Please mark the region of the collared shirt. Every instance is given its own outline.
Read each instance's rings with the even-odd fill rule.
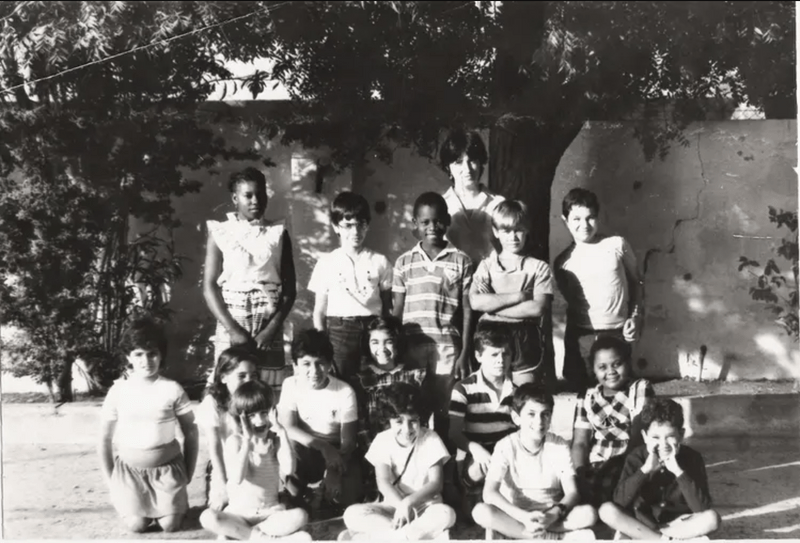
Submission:
[[[471,292],[484,294],[491,293],[502,294],[532,290],[534,296],[541,295],[553,295],[552,277],[549,265],[544,261],[528,256],[519,256],[515,266],[507,268],[503,266],[496,251],[492,251],[490,255],[479,263],[472,281]],[[487,320],[513,322],[518,322],[526,320],[484,313],[480,320]]]
[[[227,213],[227,221],[207,221],[208,230],[222,253],[222,269],[217,284],[231,290],[241,291],[260,290],[267,283],[281,285],[281,261],[283,234],[285,229],[282,223],[269,224],[262,220],[250,222],[239,219],[236,213]]]
[[[460,323],[456,322],[456,316],[461,313],[464,294],[468,292],[471,282],[471,261],[466,254],[449,244],[432,260],[421,247],[421,242],[398,258],[394,268],[394,275],[392,291],[405,294],[403,314],[404,332],[410,336],[419,335],[426,335],[437,341],[444,336],[460,337]]]
[[[494,248],[494,239],[492,228],[491,215],[496,208],[505,198],[489,191],[484,185],[480,185],[481,195],[475,202],[471,208],[466,208],[452,186],[443,196],[452,220],[446,235],[450,242],[468,255],[475,263],[489,255]]]
[[[646,398],[655,397],[655,391],[646,379],[637,379],[625,389],[617,391],[613,397],[608,398],[603,395],[601,385],[588,389],[585,396],[578,404],[574,428],[592,431],[592,445],[589,457],[591,463],[605,461],[615,456],[625,453],[632,438],[639,438],[630,434],[632,419],[641,412]]]
[[[511,418],[511,406],[513,394],[516,388],[509,378],[505,378],[499,394],[487,383],[480,369],[455,385],[452,392],[449,410],[449,416],[454,417],[464,418],[464,434],[468,440],[477,442],[491,452],[498,441],[507,435],[515,431],[516,427]]]
[[[384,255],[364,248],[353,258],[340,247],[330,253],[321,256],[314,268],[308,287],[314,293],[327,295],[327,316],[348,317],[381,315],[382,307],[380,292],[392,289],[392,265]]]

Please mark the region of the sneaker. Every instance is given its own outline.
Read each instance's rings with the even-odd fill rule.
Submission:
[[[586,528],[588,529],[581,529],[563,533],[561,539],[568,541],[596,541],[596,536],[593,530]]]

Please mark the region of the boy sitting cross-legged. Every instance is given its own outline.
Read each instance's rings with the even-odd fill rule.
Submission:
[[[518,539],[559,539],[592,540],[596,538],[589,528],[597,521],[597,513],[591,505],[578,505],[580,500],[567,442],[549,431],[554,405],[553,396],[534,383],[522,384],[514,393],[511,416],[519,430],[501,440],[496,446],[492,455],[483,492],[484,503],[476,505],[472,513],[476,522],[485,528],[495,530],[509,538]]]
[[[277,409],[280,423],[285,428],[296,458],[296,468],[294,474],[287,478],[287,489],[293,497],[302,499],[308,485],[324,479],[325,496],[331,505],[338,504],[345,506],[360,501],[363,494],[360,461],[356,454],[356,440],[358,428],[356,395],[350,385],[330,375],[333,353],[333,349],[326,333],[313,329],[300,331],[292,345],[292,353],[294,375],[285,380]]]
[[[379,393],[377,411],[387,428],[376,436],[365,457],[375,468],[378,488],[383,498],[380,503],[351,505],[344,513],[344,522],[348,529],[339,536],[338,540],[417,540],[438,538],[455,523],[455,512],[442,502],[443,466],[450,456],[443,442],[435,432],[420,425],[426,414],[420,387],[399,381],[384,388]]]
[[[627,455],[623,472],[615,491],[613,502],[607,502],[600,507],[599,516],[606,524],[633,539],[707,539],[706,535],[717,530],[720,524],[720,517],[710,506],[711,501],[703,458],[696,450],[682,444],[684,419],[681,406],[672,400],[659,398],[648,404],[641,414],[645,444],[634,449]]]

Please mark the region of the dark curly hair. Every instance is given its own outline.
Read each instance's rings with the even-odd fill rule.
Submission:
[[[312,328],[301,331],[296,335],[291,347],[291,355],[294,365],[301,358],[305,356],[309,356],[321,358],[331,363],[333,359],[333,348],[328,336],[325,332]]]
[[[248,167],[240,171],[231,174],[228,185],[230,193],[236,192],[238,184],[246,182],[254,182],[266,191],[267,185],[267,181],[265,175],[258,169],[254,167]]]
[[[362,195],[349,191],[343,191],[337,195],[331,205],[330,216],[332,224],[337,225],[344,220],[350,220],[354,219],[366,223],[371,222],[371,215],[369,203]]]
[[[547,406],[550,410],[554,410],[554,397],[542,385],[534,383],[526,383],[519,386],[514,392],[512,399],[512,408],[518,415],[525,404],[531,401]]]
[[[377,403],[375,413],[379,424],[384,428],[388,427],[389,421],[402,415],[418,415],[421,421],[425,421],[430,414],[429,407],[423,396],[420,388],[410,383],[398,382],[381,388],[377,395]]]
[[[226,384],[222,382],[223,378],[232,372],[243,362],[250,362],[257,367],[259,359],[258,354],[248,347],[238,345],[230,347],[222,352],[217,361],[214,371],[212,383],[207,388],[206,395],[210,395],[216,403],[218,411],[227,411],[230,399],[230,393]]]
[[[119,351],[126,357],[133,351],[137,349],[157,349],[161,356],[161,367],[165,367],[165,358],[167,350],[167,337],[163,323],[148,315],[144,315],[132,319],[122,334],[119,345]]]
[[[371,320],[362,336],[362,352],[367,354],[369,359],[371,360],[370,350],[369,345],[371,333],[375,331],[383,331],[393,338],[395,345],[395,356],[396,360],[402,360],[402,356],[404,344],[404,338],[401,321],[393,316],[378,316]]]
[[[576,206],[585,207],[591,210],[595,215],[599,214],[600,208],[599,200],[594,192],[581,188],[574,188],[569,191],[562,201],[562,216],[567,218],[572,208]]]
[[[430,207],[437,210],[443,219],[445,216],[449,222],[450,217],[446,202],[440,193],[432,192],[425,192],[416,199],[413,208],[413,216],[415,219],[418,215],[419,211],[422,207]]]
[[[250,381],[238,387],[231,397],[228,412],[236,422],[237,428],[241,429],[240,415],[246,416],[263,411],[270,411],[275,404],[273,391],[269,386],[259,381]]]
[[[658,397],[652,399],[646,404],[641,413],[640,418],[643,428],[647,431],[653,422],[662,423],[668,423],[678,430],[682,430],[684,426],[684,420],[683,409],[678,403],[671,399]]]
[[[625,363],[630,364],[632,351],[630,344],[617,337],[611,336],[601,336],[593,343],[590,349],[589,359],[593,365],[597,352],[604,350],[611,350],[616,352]]]

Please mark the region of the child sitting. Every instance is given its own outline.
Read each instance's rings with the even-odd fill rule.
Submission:
[[[467,489],[473,488],[484,480],[495,444],[515,429],[511,416],[511,403],[515,387],[509,375],[510,359],[510,338],[499,324],[491,324],[477,331],[474,338],[475,356],[480,366],[478,370],[454,386],[449,406],[450,424],[450,440],[458,448],[467,453],[462,472],[462,482]]]
[[[144,532],[154,520],[166,533],[179,530],[188,507],[187,486],[192,478],[197,458],[198,441],[197,430],[189,398],[179,384],[160,375],[167,346],[166,336],[162,327],[152,319],[142,317],[134,320],[124,332],[120,344],[120,349],[127,359],[130,373],[127,380],[117,380],[110,389],[103,403],[99,451],[102,471],[109,486],[111,502],[129,530],[133,532]],[[183,451],[176,437],[176,425],[180,425],[184,438]],[[118,445],[115,458],[112,442]]]
[[[615,337],[605,336],[595,341],[590,351],[595,377],[599,383],[596,387],[588,389],[584,398],[579,399],[575,418],[572,451],[572,459],[577,471],[579,490],[584,501],[596,507],[611,499],[622,468],[626,451],[639,444],[640,437],[638,417],[647,401],[656,394],[647,379],[634,379],[631,365],[629,344]]]
[[[594,534],[588,528],[595,524],[598,515],[591,505],[578,505],[580,498],[567,442],[549,431],[554,405],[553,396],[531,383],[520,386],[514,393],[511,416],[519,430],[498,442],[492,455],[483,492],[484,503],[476,504],[472,514],[476,522],[485,528],[495,530],[512,539],[568,539],[562,535],[570,532],[569,540],[594,540]]]
[[[435,432],[420,425],[426,414],[420,389],[408,383],[396,383],[383,388],[379,397],[378,408],[382,422],[388,423],[388,429],[378,434],[364,457],[375,467],[378,488],[383,498],[381,503],[352,505],[345,511],[344,520],[348,531],[340,535],[339,540],[412,540],[433,539],[455,524],[455,513],[450,507],[442,503],[443,465],[450,456],[442,441]]]
[[[613,501],[602,505],[599,512],[601,520],[631,539],[707,539],[706,535],[717,530],[721,521],[719,515],[712,509],[704,460],[698,451],[681,444],[684,434],[684,419],[682,409],[674,400],[659,398],[648,404],[641,415],[645,443],[627,454],[622,475],[614,493]]]
[[[199,520],[204,528],[220,536],[241,540],[251,539],[312,540],[307,532],[298,532],[308,521],[307,513],[300,508],[286,509],[278,500],[280,473],[292,473],[294,469],[293,455],[284,429],[275,422],[273,394],[269,386],[257,381],[250,381],[239,387],[232,395],[229,412],[235,422],[236,432],[226,440],[224,449],[225,465],[229,476],[228,487],[229,505],[222,512],[209,508],[202,513]]]
[[[397,382],[405,382],[420,386],[424,380],[427,371],[423,368],[409,369],[402,361],[402,328],[400,322],[392,317],[377,317],[369,324],[365,336],[365,350],[370,354],[370,362],[363,367],[357,376],[354,386],[359,402],[359,433],[363,436],[360,441],[366,451],[378,432],[385,429],[377,413],[378,398],[385,387]]]
[[[296,470],[287,480],[287,489],[293,497],[302,500],[309,484],[324,480],[325,497],[334,510],[338,508],[335,504],[348,505],[359,501],[363,493],[360,464],[360,459],[355,456],[358,425],[356,396],[351,386],[341,380],[329,375],[332,364],[333,349],[326,333],[315,329],[307,329],[297,334],[292,345],[292,357],[294,364],[294,375],[286,379],[278,406],[278,412],[281,424],[285,427],[297,459]]]
[[[203,282],[204,298],[217,323],[214,339],[214,361],[218,361],[221,353],[231,345],[244,345],[256,349],[260,355],[259,372],[263,381],[279,389],[285,375],[285,359],[283,333],[283,323],[294,303],[296,295],[296,283],[291,241],[283,224],[267,222],[263,217],[268,201],[266,176],[257,169],[250,167],[232,175],[229,184],[235,211],[228,214],[228,221],[207,221],[208,237]],[[209,375],[209,386],[213,378],[213,370]]]
[[[362,336],[368,324],[375,316],[388,315],[391,307],[392,265],[384,255],[363,247],[371,217],[369,204],[363,196],[346,191],[339,194],[332,203],[330,214],[331,222],[341,244],[340,248],[320,257],[314,268],[308,287],[316,295],[313,313],[314,327],[320,330],[327,331],[334,349],[333,360],[338,378],[348,381],[359,371],[362,359]]]
[[[227,503],[226,485],[227,479],[223,458],[223,445],[235,428],[228,412],[229,404],[232,394],[242,384],[257,379],[257,370],[258,356],[250,350],[241,346],[229,348],[222,352],[214,370],[213,382],[197,409],[197,422],[207,443],[209,458],[206,474],[207,478],[208,507],[215,510],[221,510]]]
[[[522,202],[505,200],[499,204],[491,215],[494,235],[499,241],[502,251],[494,251],[485,259],[481,261],[473,277],[470,293],[470,303],[474,310],[483,312],[477,327],[489,322],[501,322],[511,335],[514,354],[511,365],[513,382],[517,385],[528,382],[555,382],[555,368],[546,367],[545,360],[553,360],[544,356],[546,343],[541,320],[547,317],[552,300],[553,290],[550,268],[548,264],[529,255],[526,246],[529,218],[526,205]]]
[[[554,260],[553,270],[558,287],[567,303],[567,323],[564,341],[565,356],[563,374],[565,379],[577,392],[582,393],[591,385],[591,362],[588,358],[590,346],[599,336],[610,335],[633,343],[639,338],[643,324],[643,284],[637,268],[636,256],[627,241],[620,236],[607,236],[598,233],[598,217],[600,206],[596,195],[587,189],[575,188],[566,195],[562,203],[562,218],[574,242]]]

